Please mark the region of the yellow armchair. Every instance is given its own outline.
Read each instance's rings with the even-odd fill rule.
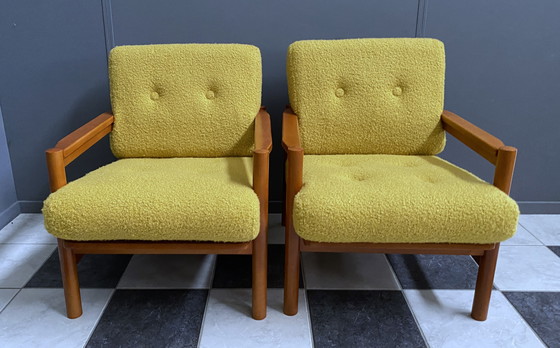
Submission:
[[[289,94],[291,105],[283,114],[283,146],[287,154],[285,223],[286,229],[286,255],[284,312],[289,316],[297,313],[300,252],[371,252],[375,253],[472,255],[480,263],[472,314],[473,319],[486,320],[499,245],[515,233],[519,210],[509,194],[517,150],[454,114],[443,110],[443,96],[445,61],[443,43],[432,39],[353,39],[349,40],[313,40],[296,42],[290,46],[287,61]],[[446,131],[496,166],[494,185],[489,184],[470,173],[436,156],[444,148]]]
[[[175,44],[171,45],[123,46],[112,49],[109,62],[113,114],[104,113],[64,138],[46,152],[51,192],[43,207],[46,229],[57,237],[68,318],[76,318],[82,314],[77,264],[83,254],[253,254],[253,318],[262,320],[266,315],[268,192],[269,155],[272,145],[269,114],[261,106],[261,59],[259,50],[255,46],[227,44]],[[119,159],[67,184],[65,167],[107,134],[111,134],[111,149]]]

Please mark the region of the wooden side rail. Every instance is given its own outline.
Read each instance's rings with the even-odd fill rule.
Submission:
[[[90,241],[84,242],[76,241],[62,240],[63,247],[71,249],[73,253],[78,254],[175,254],[252,254],[252,241],[239,243],[194,242],[170,241],[155,242],[135,241],[113,241],[109,242],[99,241]]]

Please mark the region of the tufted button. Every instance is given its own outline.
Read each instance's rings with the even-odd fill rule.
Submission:
[[[155,101],[156,100],[158,100],[160,96],[158,92],[154,91],[153,91],[150,96],[151,99]]]
[[[392,92],[394,96],[400,96],[402,93],[402,88],[398,86],[394,87],[394,88]]]
[[[355,174],[353,178],[356,181],[365,181],[366,179],[365,175],[361,174]]]
[[[430,176],[428,177],[423,180],[429,183],[434,184],[438,182],[439,181],[435,178]]]
[[[340,88],[338,88],[335,93],[336,96],[340,98],[340,97],[344,96],[345,92],[344,89]]]
[[[215,94],[214,91],[210,90],[208,92],[207,90],[205,97],[206,95],[206,98],[210,100],[215,98]]]

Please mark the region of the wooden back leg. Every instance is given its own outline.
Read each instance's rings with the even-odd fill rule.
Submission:
[[[63,283],[65,300],[67,313],[67,317],[71,319],[77,318],[82,315],[82,308],[81,299],[77,269],[76,254],[73,253],[71,249],[64,246],[64,240],[58,238],[58,249],[60,261],[62,279]]]
[[[285,227],[286,231],[285,252],[284,289],[284,313],[291,316],[297,314],[298,310],[298,298],[300,270],[300,261],[299,238],[293,229],[292,221],[288,221]]]
[[[252,317],[256,320],[261,320],[265,318],[267,313],[267,246],[266,230],[264,234],[261,232],[257,238],[253,241],[252,262]]]
[[[499,242],[494,249],[485,251],[483,255],[479,259],[479,268],[476,285],[471,317],[476,320],[485,321],[487,318],[494,277],[499,249]]]

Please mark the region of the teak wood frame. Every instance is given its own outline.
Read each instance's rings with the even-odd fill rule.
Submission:
[[[252,317],[258,320],[266,318],[267,296],[267,236],[268,216],[269,154],[272,148],[270,117],[265,108],[261,107],[255,119],[255,148],[253,152],[253,188],[259,199],[260,205],[260,228],[258,236],[252,241],[240,243],[225,243],[181,241],[156,242],[148,241],[74,241],[58,239],[58,246],[67,313],[68,318],[76,318],[82,315],[81,299],[77,269],[77,265],[83,254],[252,254]],[[103,113],[58,142],[55,147],[47,150],[46,155],[51,193],[67,184],[65,167],[93,145],[113,130],[114,116],[110,113]]]
[[[299,266],[301,252],[353,252],[403,254],[434,254],[457,255],[472,255],[479,267],[471,316],[476,320],[483,321],[487,318],[489,304],[499,248],[499,243],[489,244],[401,243],[329,243],[308,241],[299,237],[294,230],[292,213],[294,198],[303,185],[303,164],[304,154],[299,135],[298,117],[288,105],[283,114],[282,137],[282,145],[287,155],[286,186],[286,196],[284,213],[286,253],[285,258],[284,303],[284,314],[295,315],[298,309]],[[505,146],[502,141],[449,111],[443,111],[441,118],[444,130],[455,137],[495,166],[493,185],[509,195],[516,157],[517,149],[509,146]]]

